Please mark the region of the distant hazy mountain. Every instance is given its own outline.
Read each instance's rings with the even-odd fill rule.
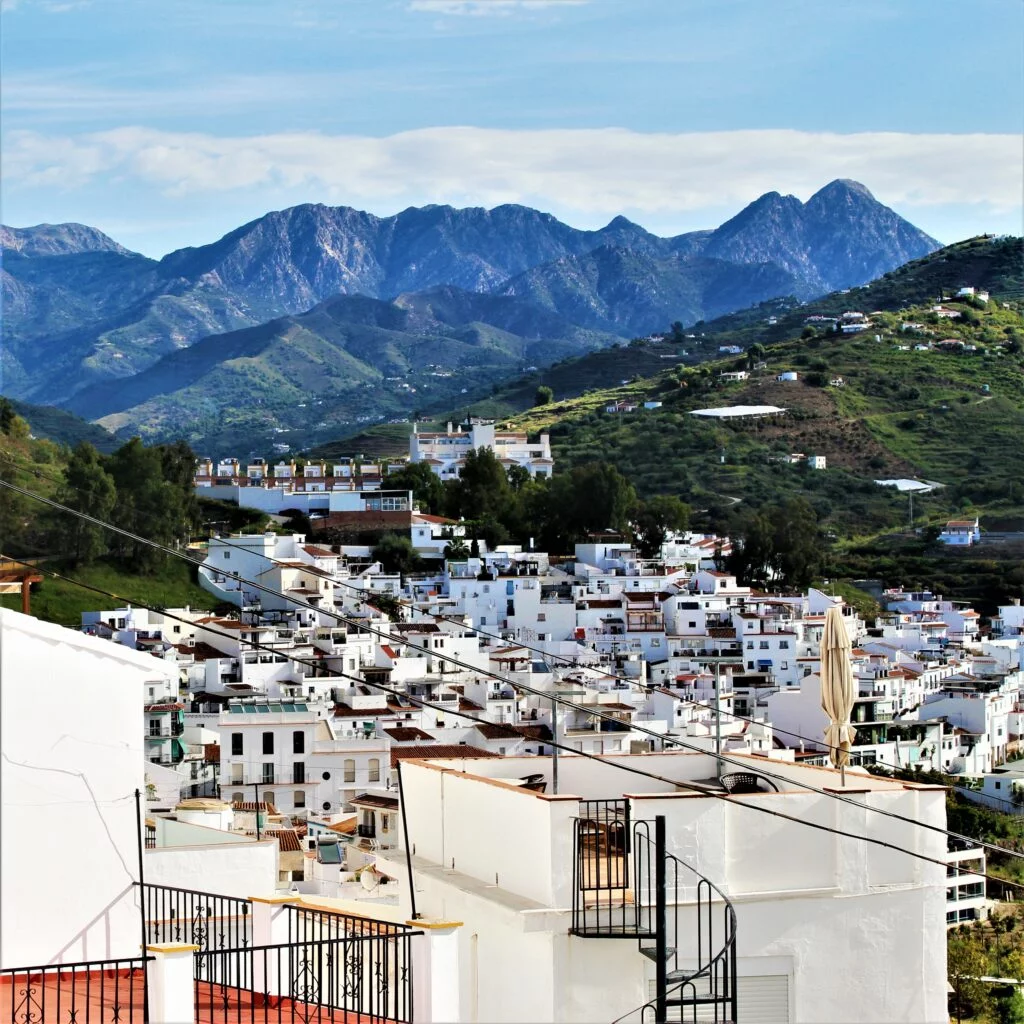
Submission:
[[[19,229],[0,225],[0,248],[30,256],[65,255],[72,253],[107,251],[125,254],[129,251],[95,228],[75,223],[65,223],[56,225],[44,224]]]
[[[303,314],[275,319],[254,327],[207,337],[185,349],[175,351],[127,380],[97,382],[74,395],[67,404],[75,412],[115,430],[161,436],[180,434],[195,439],[230,424],[237,430],[269,430],[281,423],[305,431],[332,420],[346,423],[408,413],[420,405],[456,401],[464,387],[490,384],[533,363],[541,363],[614,343],[615,337],[590,331],[513,298],[466,292],[448,286],[398,297],[391,303],[362,296],[335,296]]]
[[[701,250],[704,255],[740,263],[773,262],[804,280],[814,295],[863,284],[900,265],[937,249],[940,244],[873,198],[867,187],[841,178],[830,183],[803,204],[797,198],[773,192],[764,195],[708,236]]]
[[[398,295],[409,311],[422,302],[467,303],[466,292],[524,301],[505,311],[521,319],[508,329],[486,318],[506,315],[496,303],[478,311],[482,322],[522,337],[551,342],[552,351],[589,347],[566,331],[564,322],[629,337],[681,320],[689,324],[786,293],[805,297],[856,285],[936,248],[938,244],[872,198],[864,186],[837,180],[804,203],[771,192],[718,229],[661,239],[620,216],[598,231],[579,231],[545,213],[512,204],[491,210],[429,206],[382,218],[349,208],[306,205],[270,213],[205,246],[180,250],[157,262],[127,251],[95,229],[73,224],[3,230],[4,261],[0,279],[4,307],[0,388],[7,394],[39,403],[66,405],[77,392],[104,381],[126,381],[203,338],[297,315],[337,295],[389,300]],[[416,345],[416,359],[433,363],[428,346]],[[444,301],[434,289],[455,288]],[[529,358],[545,360],[543,345]],[[557,318],[544,328],[541,313]],[[430,299],[410,298],[426,290]]]
[[[664,329],[674,320],[691,323],[732,311],[744,302],[755,303],[774,296],[807,294],[808,283],[774,263],[737,264],[701,256],[666,255],[658,256],[625,248],[602,247],[581,256],[570,256],[527,271],[502,286],[502,292],[548,309],[582,325],[622,335],[637,336]]]

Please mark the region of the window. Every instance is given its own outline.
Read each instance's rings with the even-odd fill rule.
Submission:
[[[748,640],[746,646],[747,650],[751,650],[754,648],[754,644],[753,640]]]
[[[234,792],[231,797],[232,803],[239,804],[243,802],[244,798],[242,792]]]
[[[392,826],[393,828],[392,817],[394,816],[385,813],[382,817],[382,832],[387,833]]]
[[[780,666],[781,670],[788,670],[788,662],[786,661],[782,661]]]
[[[769,649],[769,641],[765,640],[761,640],[759,643],[759,649],[764,650]]]
[[[688,624],[688,628],[696,628],[696,621],[689,621]]]
[[[353,783],[356,779],[355,759],[345,759],[343,767],[343,781],[347,783]]]
[[[304,762],[297,761],[293,763],[293,783],[298,784],[304,783],[306,779],[305,775]]]
[[[748,661],[747,663],[747,667],[750,671],[754,669],[754,662],[752,661]]]
[[[231,554],[230,550],[224,550],[222,553],[224,561],[225,560],[229,560],[231,556]]]
[[[781,640],[779,643],[779,649],[789,649],[789,640]]]
[[[304,753],[304,732],[300,730],[293,731],[293,753]]]
[[[243,734],[235,732],[231,736],[231,754],[234,756],[243,755]]]
[[[296,790],[293,794],[293,806],[296,808],[305,808],[305,792],[302,790]]]
[[[262,783],[272,783],[275,781],[274,774],[274,764],[268,762],[262,764]]]
[[[325,771],[321,774],[324,781],[329,781],[331,777],[331,773],[329,771]]]
[[[376,758],[371,758],[369,761],[369,782],[380,782],[380,761]]]
[[[274,752],[274,736],[273,732],[264,732],[262,738],[262,752],[266,755],[272,755]]]
[[[322,804],[322,810],[326,812],[330,810],[331,806],[330,801],[324,801]]]

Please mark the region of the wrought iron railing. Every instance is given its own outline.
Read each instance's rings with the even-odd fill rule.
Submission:
[[[640,938],[639,951],[655,963],[657,997],[643,1007],[642,1020],[658,1024],[667,1020],[672,1008],[679,1008],[679,1019],[707,1022],[737,1022],[736,945],[736,916],[733,906],[721,890],[684,861],[665,851],[664,818],[656,818],[654,822],[638,821],[633,835],[640,865],[654,862],[654,875],[644,875],[638,866],[636,889],[640,930],[655,935],[654,945]],[[694,925],[681,928],[680,909],[684,906],[695,914]],[[671,909],[668,904],[668,894],[673,894]],[[686,890],[695,889],[692,900]]]
[[[189,943],[199,946],[201,951],[244,947],[251,944],[251,902],[246,899],[146,883],[141,887],[145,916],[145,933],[147,943],[163,943],[172,942]]]
[[[413,1021],[413,996],[412,939],[419,931],[384,929],[375,934],[343,934],[317,940],[308,939],[281,944],[195,953],[195,1024],[243,1021],[254,1024],[308,1024],[313,1021],[361,1024],[406,1024]]]
[[[629,802],[625,800],[589,800],[580,802],[580,814],[574,834],[574,891],[572,930],[574,934],[592,937],[638,937],[639,922],[631,884],[631,830]]]
[[[11,1024],[108,1024],[113,1021],[131,1024],[145,1020],[147,962],[153,957],[131,958],[13,968],[0,971],[0,1019]]]

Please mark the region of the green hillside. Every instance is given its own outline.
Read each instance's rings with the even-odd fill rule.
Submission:
[[[917,524],[967,510],[1012,516],[1024,507],[1024,325],[1020,315],[1019,240],[964,242],[890,275],[877,285],[806,305],[779,324],[743,328],[742,344],[761,344],[766,368],[753,370],[747,380],[723,383],[718,374],[748,366],[747,356],[731,356],[687,367],[661,358],[672,344],[637,345],[590,356],[517,383],[494,396],[489,404],[529,431],[550,430],[559,471],[600,458],[614,463],[644,495],[675,493],[720,523],[740,504],[755,508],[799,493],[810,500],[827,529],[839,537],[865,537],[906,524],[909,512],[907,495],[876,485],[873,480],[911,476],[938,482],[944,486],[914,501]],[[768,420],[712,422],[690,415],[694,409],[739,404],[780,406],[787,414]],[[869,329],[850,336],[807,327],[805,317],[855,309],[871,314]],[[993,292],[989,303],[946,300],[944,306],[959,313],[953,320],[938,317],[931,300],[972,282]],[[542,380],[555,388],[555,403],[511,413]],[[611,415],[604,408],[616,399],[661,401],[661,408]],[[779,460],[793,453],[825,455],[828,469],[818,472]],[[581,378],[575,396],[560,400],[559,387],[575,371]],[[925,294],[926,303],[901,306],[901,296]],[[797,382],[779,382],[778,373],[796,370]],[[649,371],[655,360],[672,368]],[[920,329],[903,330],[903,323],[921,324]]]

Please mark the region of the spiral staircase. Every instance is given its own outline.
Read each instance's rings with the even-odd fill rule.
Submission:
[[[736,942],[736,916],[732,904],[714,884],[683,861],[667,852],[665,818],[659,815],[652,820],[631,820],[629,802],[625,800],[583,801],[574,834],[573,915],[570,933],[583,938],[637,940],[639,954],[655,963],[654,998],[618,1020],[648,1024],[667,1024],[674,1021],[731,1024],[737,1023]]]

